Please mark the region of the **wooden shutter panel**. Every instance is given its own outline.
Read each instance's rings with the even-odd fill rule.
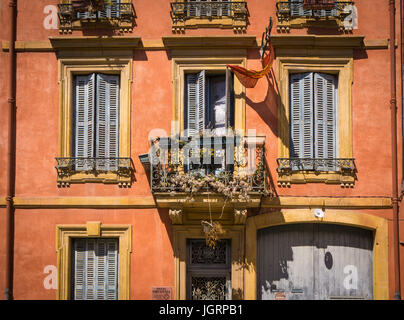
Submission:
[[[75,133],[74,137],[75,153],[75,157],[84,159],[94,157],[94,105],[95,83],[95,74],[90,75],[80,76],[76,76],[75,81],[74,109]],[[84,161],[77,160],[75,170],[80,171],[84,171],[92,169]]]
[[[229,68],[226,68],[226,116],[227,122],[226,124],[228,128],[231,127],[234,129],[234,75],[230,70]]]
[[[205,129],[205,125],[206,105],[206,74],[205,70],[202,70],[197,76],[197,108],[198,112],[197,119],[198,119],[197,126],[198,131],[201,132]]]
[[[73,259],[74,266],[73,270],[74,274],[73,281],[73,289],[72,296],[74,300],[85,300],[86,284],[86,272],[87,268],[86,263],[87,259],[86,258],[86,244],[85,240],[75,240],[73,249],[74,249],[72,257]]]
[[[201,5],[197,11],[197,16],[210,16],[211,14],[210,7],[207,7],[202,4]],[[202,2],[208,2],[208,0],[200,0],[199,2],[201,3]]]
[[[290,158],[313,158],[314,153],[313,152],[313,73],[305,73],[301,74],[290,74],[290,120],[291,124],[290,147]],[[313,167],[305,163],[302,167],[298,168],[294,167],[294,170],[302,169],[309,170]]]
[[[197,104],[198,106],[197,97],[197,74],[188,74],[186,78],[187,84],[186,100],[187,104],[187,111],[186,109],[187,115],[186,119],[187,121],[187,135],[190,136],[197,134]]]
[[[223,4],[221,14],[221,16],[231,16],[231,3],[230,5],[231,0],[221,0],[222,2],[226,2],[226,4]]]
[[[87,267],[86,272],[86,289],[85,300],[96,300],[96,284],[95,280],[97,276],[96,269],[96,239],[86,239],[86,266]]]
[[[73,247],[73,256],[74,266],[73,283],[74,285],[73,296],[75,300],[114,300],[118,299],[118,239],[75,239]]]
[[[115,18],[119,17],[119,14],[120,12],[118,4],[120,3],[120,0],[110,0],[110,3],[112,4],[104,4],[104,6],[105,10],[101,11],[98,11],[98,16],[101,18]]]
[[[229,68],[226,68],[226,127],[228,128],[232,127],[234,131],[234,75]],[[226,145],[226,169],[228,172],[232,172],[234,167],[234,157],[235,159],[234,150],[234,146],[231,144]]]
[[[105,279],[106,281],[107,263],[107,258],[106,260],[107,253],[106,244],[104,240],[98,240],[97,243],[97,253],[96,274],[97,272],[96,281],[96,299],[99,300],[105,300],[106,298],[106,286]]]
[[[188,16],[193,17],[195,17],[197,14],[197,8],[195,2],[197,1],[193,0],[189,0],[190,4],[188,8]]]
[[[316,73],[314,76],[314,95],[315,117],[315,157],[324,159],[329,158],[336,158],[336,93],[337,81],[335,76],[321,73]],[[324,170],[335,170],[331,161],[323,166],[321,166],[317,169]]]
[[[312,11],[310,10],[305,10],[303,7],[303,0],[293,0],[293,1],[291,4],[291,16],[312,16]]]
[[[97,158],[119,158],[119,80],[119,76],[115,75],[109,75],[97,74],[97,130],[96,153]],[[112,171],[117,170],[117,159],[111,160],[109,162],[98,159],[97,162],[97,170]]]
[[[115,240],[107,240],[107,268],[106,297],[107,300],[114,300],[118,299],[118,242]]]

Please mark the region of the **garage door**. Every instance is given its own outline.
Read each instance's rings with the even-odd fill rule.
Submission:
[[[312,299],[318,300],[329,299],[373,299],[373,278],[372,274],[373,258],[372,250],[373,246],[373,233],[368,230],[345,226],[326,224],[293,224],[267,228],[258,231],[257,272],[257,295],[259,299],[269,300],[276,299],[289,299],[293,300]]]

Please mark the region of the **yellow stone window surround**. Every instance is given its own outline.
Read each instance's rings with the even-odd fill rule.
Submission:
[[[226,69],[226,64],[231,64],[245,67],[246,63],[246,58],[242,57],[203,57],[200,56],[196,57],[173,58],[173,85],[174,107],[173,113],[174,115],[174,121],[178,124],[173,133],[180,133],[184,131],[184,107],[185,103],[184,99],[185,85],[185,78],[187,73],[195,73],[203,70],[214,73],[222,72],[224,73]],[[240,130],[245,131],[245,99],[243,98],[245,95],[245,88],[235,76],[234,78],[234,98],[235,131]]]
[[[60,131],[59,154],[60,158],[66,158],[73,157],[72,144],[73,108],[72,110],[73,92],[73,79],[75,75],[95,73],[95,72],[120,75],[120,103],[119,134],[119,158],[130,158],[130,122],[132,70],[132,58],[116,56],[117,57],[81,58],[62,58],[58,60],[59,67],[60,113]],[[90,172],[74,172],[68,175],[58,176],[58,185],[63,186],[72,183],[97,182],[110,183],[116,183],[122,186],[131,185],[131,175],[122,175],[117,172],[102,172],[98,173]]]
[[[57,300],[67,300],[71,299],[71,262],[72,239],[77,238],[115,238],[119,239],[119,246],[118,259],[119,263],[118,270],[118,300],[130,300],[130,259],[132,238],[130,225],[105,225],[100,222],[88,222],[84,225],[56,225],[56,240],[57,262],[58,277]]]
[[[289,158],[290,125],[289,106],[289,77],[291,73],[314,72],[323,72],[337,75],[338,79],[337,117],[338,121],[337,130],[337,158],[352,158],[353,151],[352,130],[352,95],[353,71],[353,57],[332,58],[315,56],[317,57],[281,57],[277,59],[277,65],[279,84],[278,127],[279,128],[278,149],[278,158]],[[322,182],[336,184],[341,184],[341,186],[353,186],[355,179],[354,175],[344,175],[338,172],[321,172],[300,171],[286,174],[280,173],[278,177],[278,186],[287,186],[293,183]]]

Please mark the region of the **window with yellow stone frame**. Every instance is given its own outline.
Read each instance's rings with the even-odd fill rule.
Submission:
[[[60,144],[56,167],[58,175],[57,181],[59,186],[67,186],[72,183],[98,182],[119,184],[121,186],[130,186],[132,181],[133,165],[130,156],[130,98],[132,75],[132,58],[111,58],[65,58],[59,59],[60,108]],[[78,163],[74,150],[74,136],[73,132],[74,122],[74,80],[76,77],[90,74],[117,75],[120,81],[119,92],[118,123],[119,131],[117,134],[118,138],[117,155],[114,166],[106,169],[98,170],[99,160],[96,161],[94,166],[89,166],[93,169],[83,170],[77,170]],[[92,159],[85,159],[86,163],[90,163]]]
[[[278,58],[277,66],[279,82],[279,112],[278,116],[279,126],[278,174],[278,185],[284,187],[294,183],[321,182],[335,184],[339,184],[344,187],[353,187],[355,180],[355,174],[356,170],[352,156],[352,113],[351,90],[353,79],[353,58],[319,58],[303,57],[299,58],[287,57]],[[339,158],[333,160],[337,165],[337,170],[329,170],[325,169],[313,170],[308,170],[304,167],[298,168],[293,168],[290,151],[290,134],[291,130],[290,103],[290,80],[293,75],[299,73],[312,73],[329,74],[334,75],[338,82],[337,101],[336,127],[335,128],[338,138],[336,146],[336,153]]]

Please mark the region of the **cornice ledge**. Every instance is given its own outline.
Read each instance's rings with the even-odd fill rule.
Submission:
[[[84,49],[92,49],[90,48],[98,49],[102,48],[109,49],[120,49],[124,48],[129,49],[139,48],[141,45],[141,37],[105,37],[90,36],[86,37],[48,37],[52,47],[56,50],[65,49],[75,49],[79,48]]]
[[[258,45],[256,36],[252,35],[246,36],[163,36],[162,39],[165,47],[169,49],[184,49],[207,48],[225,48],[229,49],[242,48],[256,48]]]
[[[365,47],[364,42],[365,36],[361,35],[357,36],[345,36],[313,35],[300,35],[298,36],[278,35],[271,36],[271,41],[272,45],[276,48],[341,48],[360,49]]]

